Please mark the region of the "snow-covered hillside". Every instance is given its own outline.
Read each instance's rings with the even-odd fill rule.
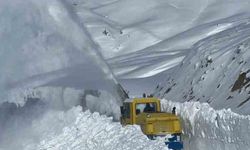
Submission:
[[[249,74],[250,70],[249,65],[250,57],[250,31],[249,33],[250,25],[249,26],[250,16],[249,18],[243,19],[242,23],[236,26],[202,40],[197,43],[191,48],[192,50],[179,66],[167,80],[166,82],[157,87],[156,92],[158,97],[165,97],[172,100],[181,102],[188,101],[196,101],[209,103],[212,106],[217,109],[230,108],[234,111],[243,114],[250,114],[249,105],[250,107],[249,98]]]
[[[238,25],[248,16],[250,5],[248,0],[195,0],[143,0],[105,0],[101,2],[90,0],[68,0],[74,6],[74,10],[85,25],[93,38],[100,46],[102,54],[106,58],[112,69],[125,88],[129,89],[132,95],[141,95],[142,91],[149,93],[153,90],[166,74],[173,71],[169,70],[180,64],[186,55],[190,52],[190,48],[198,41],[227,29]],[[141,89],[136,91],[134,89]]]
[[[73,4],[76,11],[86,25],[87,28],[102,48],[102,54],[108,58],[142,50],[158,43],[197,26],[202,25],[243,13],[249,12],[249,2],[244,0],[238,0],[237,2],[233,0],[223,0],[219,1],[213,0],[188,0],[184,1],[180,0],[139,0],[135,1],[131,0],[103,0],[102,2],[90,0],[67,0]],[[175,50],[181,48],[167,45]],[[161,47],[163,52],[168,47]],[[186,49],[185,43],[182,48]],[[210,28],[216,28],[211,25]],[[106,33],[102,32],[106,29]],[[224,28],[220,27],[221,31]]]

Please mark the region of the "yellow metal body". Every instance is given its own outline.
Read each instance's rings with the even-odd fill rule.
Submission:
[[[158,135],[177,134],[181,134],[182,131],[179,117],[171,113],[161,112],[160,104],[160,100],[156,98],[133,98],[135,99],[126,100],[123,104],[122,109],[123,109],[121,118],[120,120],[122,125],[130,125],[135,124],[140,125],[142,132],[147,135]],[[151,112],[140,112],[139,114],[138,106],[143,106],[147,104],[147,103],[152,105],[153,107],[154,105],[154,110]]]

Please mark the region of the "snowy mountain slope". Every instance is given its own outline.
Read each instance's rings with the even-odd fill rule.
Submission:
[[[148,93],[152,93],[153,87],[156,87],[158,83],[162,82],[162,79],[171,74],[172,70],[182,62],[184,57],[188,55],[193,45],[200,40],[213,35],[222,31],[239,25],[240,24],[248,21],[249,16],[247,13],[238,15],[198,26],[158,43],[145,49],[132,53],[115,57],[108,60],[108,62],[111,66],[122,84],[126,87],[132,91],[135,86],[139,85],[142,87],[147,87],[136,93],[136,95],[140,95],[143,91]],[[129,80],[133,80],[132,82]]]
[[[248,14],[242,14],[236,15],[231,17],[219,20],[209,23],[200,25],[183,32],[144,49],[136,52],[112,58],[107,61],[111,66],[118,77],[119,78],[143,78],[153,76],[174,67],[180,63],[186,55],[190,52],[190,48],[197,42],[200,40],[213,35],[229,28],[239,25],[239,24],[248,20],[249,16]],[[132,66],[137,69],[131,69],[126,70],[125,68],[128,68]],[[135,70],[139,70],[143,70],[143,72],[137,71]],[[119,72],[120,69],[124,72]],[[147,66],[152,68],[146,68]]]
[[[58,115],[54,116],[58,121],[54,121],[53,127],[61,124],[59,120],[63,121],[68,122],[68,118],[72,118],[72,122],[68,126],[63,129],[62,133],[54,134],[54,131],[50,132],[49,133],[47,129],[43,134],[44,138],[39,145],[35,145],[30,144],[26,145],[25,149],[28,150],[38,149],[55,150],[62,150],[66,149],[77,150],[96,150],[100,149],[104,150],[133,149],[146,149],[150,150],[167,149],[163,141],[154,141],[148,140],[146,136],[141,133],[139,126],[131,126],[123,127],[117,122],[113,122],[112,118],[108,118],[105,116],[101,116],[97,113],[93,113],[93,114],[88,111],[82,113],[80,107],[72,109],[68,112],[61,114],[62,116]],[[42,120],[39,122],[34,122],[34,126],[39,123],[43,125],[49,121],[47,117],[46,120]],[[37,127],[38,129],[41,127]]]
[[[128,0],[120,0],[116,1],[112,0],[107,0],[100,2],[85,0],[68,0],[74,7],[79,17],[80,17],[95,41],[102,47],[102,54],[107,58],[111,58],[115,56],[123,55],[129,53],[135,52],[156,44],[162,41],[173,37],[178,34],[199,26],[204,25],[203,30],[213,30],[217,28],[215,22],[219,20],[241,14],[249,12],[249,2],[244,0],[238,1],[236,2],[232,0],[230,1],[225,0],[219,1],[211,0],[195,1],[191,0],[185,1],[175,1],[169,0],[165,1],[161,0],[140,0],[136,1]],[[220,30],[222,30],[222,24],[220,24]],[[231,7],[234,5],[238,7]],[[215,14],[211,11],[217,12]],[[186,50],[185,44],[183,46]],[[214,26],[210,25],[214,23]],[[172,45],[166,44],[168,46]]]
[[[68,0],[73,6],[79,17],[86,26],[94,40],[99,44],[102,49],[102,55],[106,58],[112,69],[122,84],[131,91],[139,84],[143,87],[150,85],[155,88],[157,82],[161,81],[160,77],[168,74],[169,70],[178,65],[189,52],[192,45],[200,40],[227,29],[236,26],[248,18],[249,8],[249,2],[244,0],[240,1],[228,0],[217,1],[213,0],[195,1],[176,1],[169,0],[165,1],[159,0],[140,0],[136,1],[130,0],[118,0],[120,1],[107,0],[100,2],[85,0]],[[150,92],[153,88],[144,88],[145,91]],[[143,90],[133,94],[140,95]],[[135,79],[142,81],[137,83]],[[161,56],[162,55],[167,55],[167,57]]]
[[[121,36],[125,34],[130,37],[121,41],[122,42],[127,41],[130,43],[118,43],[123,48],[118,51],[111,47],[110,46],[108,56],[112,52],[117,52],[116,56],[126,53],[140,50],[172,37],[187,30],[195,27],[204,24],[243,13],[249,12],[249,3],[246,1],[237,1],[237,4],[233,1],[220,1],[208,0],[199,1],[174,1],[170,0],[166,1],[160,0],[140,0],[136,1],[128,0],[119,0],[108,4],[89,8],[91,12],[105,18],[111,24],[98,22],[97,20],[91,22],[91,25],[87,28],[90,29],[90,33],[97,32],[102,28],[106,28],[110,36],[106,37],[102,34],[100,34],[94,38],[101,45],[105,46],[107,41],[101,41],[106,38],[115,39],[116,42],[120,42]],[[122,30],[122,35],[111,32],[118,27]],[[87,1],[79,1],[80,6],[87,7],[84,2],[89,2]],[[84,18],[84,14],[82,12],[83,21],[88,22],[88,18]],[[232,5],[237,5],[237,8],[232,7]],[[110,40],[109,44],[115,41],[114,40]],[[151,36],[156,37],[149,40]],[[145,44],[139,48],[140,44]],[[211,11],[216,11],[216,13],[212,13]],[[108,54],[104,53],[102,54],[105,56]],[[103,23],[103,27],[99,25]],[[223,11],[225,10],[231,10],[229,11]]]
[[[207,102],[216,109],[229,108],[238,113],[245,114],[249,114],[249,87],[249,46],[250,30],[249,19],[243,23],[219,33],[204,39],[197,43],[192,47],[192,51],[183,61],[179,67],[166,82],[161,84],[156,90],[157,96],[168,98],[175,101],[194,101]]]

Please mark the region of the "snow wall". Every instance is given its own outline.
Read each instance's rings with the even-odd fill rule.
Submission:
[[[233,112],[229,109],[215,110],[207,104],[202,104],[198,102],[188,102],[182,103],[169,101],[163,98],[162,103],[162,109],[168,112],[170,112],[173,107],[176,107],[177,116],[178,114],[182,118],[183,134],[183,138],[185,150],[213,150],[211,149],[218,150],[240,150],[249,149],[250,144],[249,139],[249,135],[250,115],[246,116],[237,114]]]
[[[38,144],[34,144],[27,141],[25,146],[25,150],[43,149],[50,150],[64,150],[68,149],[81,150],[131,150],[129,149],[138,150],[167,150],[165,143],[163,141],[149,140],[141,131],[140,126],[129,126],[123,127],[119,122],[113,122],[112,118],[102,115],[96,112],[91,114],[89,111],[81,112],[81,108],[77,107],[69,110],[69,111],[62,113],[55,113],[53,117],[56,118],[51,128],[45,130],[46,132],[42,133],[44,139]],[[68,123],[67,127],[63,128],[62,133],[54,133],[53,129],[62,124],[59,120],[59,118]],[[39,121],[34,124],[45,124],[52,120],[52,118],[45,117],[49,119]],[[46,126],[42,126],[35,129],[44,130]],[[76,120],[72,120],[73,117]],[[52,133],[50,132],[52,129]]]

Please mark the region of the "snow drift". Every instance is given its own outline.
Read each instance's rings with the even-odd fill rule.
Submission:
[[[233,112],[229,109],[215,110],[207,104],[202,104],[198,102],[188,102],[182,103],[174,102],[163,99],[162,102],[162,108],[166,111],[170,111],[175,106],[177,110],[177,114],[181,116],[183,124],[183,129],[184,133],[183,137],[185,150],[209,150],[213,149],[218,150],[239,150],[248,149],[250,144],[249,139],[249,134],[250,116],[245,116],[237,114]]]
[[[131,126],[123,127],[117,122],[113,122],[111,118],[104,116],[99,115],[99,113],[90,113],[89,111],[81,112],[81,108],[77,107],[78,108],[73,108],[67,112],[60,114],[56,114],[54,124],[51,128],[55,127],[63,121],[68,122],[69,120],[73,121],[66,126],[68,127],[63,128],[61,133],[57,134],[52,130],[52,132],[47,132],[43,133],[44,139],[37,145],[27,144],[25,149],[30,150],[36,149],[59,150],[69,149],[80,150],[108,150],[127,149],[131,149],[140,150],[138,149],[153,150],[164,149],[165,145],[162,141],[154,141],[148,140],[146,136],[141,133],[139,126]],[[43,125],[52,118],[48,119],[39,122],[35,122],[34,125],[38,123]],[[50,131],[49,129],[45,131]],[[74,118],[74,120],[71,119]]]

